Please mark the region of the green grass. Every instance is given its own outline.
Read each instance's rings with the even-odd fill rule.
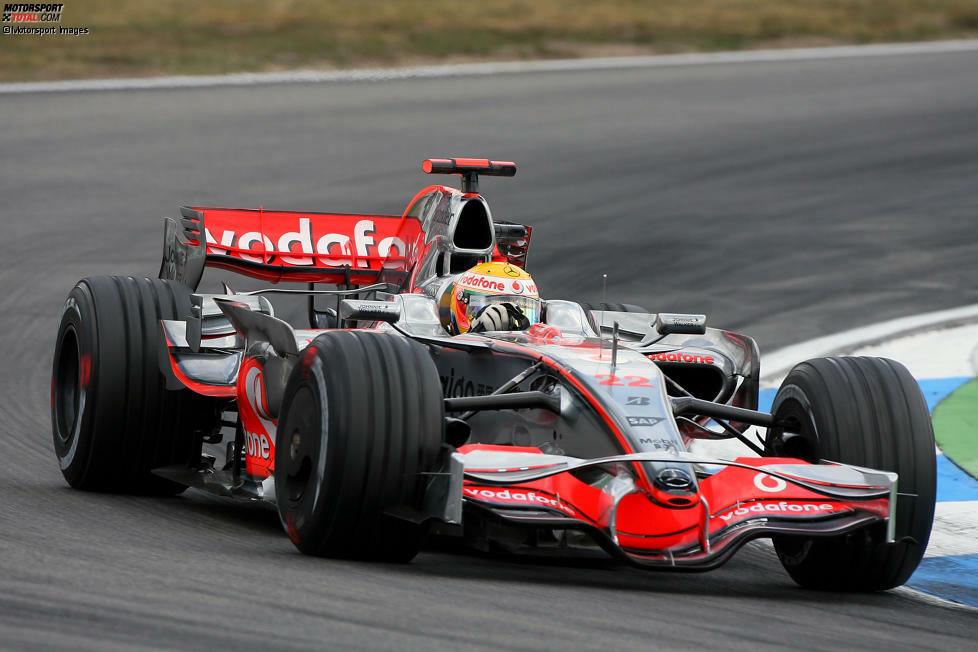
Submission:
[[[978,478],[978,380],[973,380],[958,389],[938,405],[933,414],[933,421],[937,442],[943,452],[959,466],[974,477]]]
[[[339,0],[315,2],[283,0],[125,1],[67,0],[61,25],[91,28],[86,37],[0,35],[0,81],[283,70],[287,69],[391,66],[453,61],[582,56],[965,38],[978,36],[978,0],[687,0],[675,2],[628,0],[490,0],[480,3],[439,0]]]

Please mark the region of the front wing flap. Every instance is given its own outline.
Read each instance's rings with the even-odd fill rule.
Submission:
[[[517,526],[585,531],[608,552],[637,565],[650,568],[706,570],[722,563],[745,542],[762,536],[791,535],[811,537],[836,536],[877,523],[885,523],[887,542],[893,542],[898,476],[893,473],[833,463],[811,464],[795,459],[742,457],[732,461],[681,453],[637,453],[589,460],[516,451],[499,455],[473,449],[462,457],[465,465],[463,503],[483,516]],[[641,489],[635,481],[634,465],[643,461],[695,466],[700,477],[697,496],[682,508],[666,504]]]

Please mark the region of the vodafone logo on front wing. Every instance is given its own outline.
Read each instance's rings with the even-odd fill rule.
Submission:
[[[748,506],[744,505],[734,508],[718,516],[722,521],[727,522],[734,518],[756,514],[780,514],[799,515],[803,514],[818,515],[823,515],[847,508],[828,503],[799,503],[783,501],[777,502],[759,501]]]
[[[555,508],[570,515],[575,515],[575,511],[557,498],[527,490],[496,489],[473,487],[464,487],[463,491],[466,496],[491,502],[499,502],[507,504],[515,504],[523,506],[539,506]]]

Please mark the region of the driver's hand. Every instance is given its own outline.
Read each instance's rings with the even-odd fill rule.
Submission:
[[[494,304],[486,307],[472,320],[469,332],[524,330],[530,326],[528,320],[518,308],[507,302],[507,303]]]

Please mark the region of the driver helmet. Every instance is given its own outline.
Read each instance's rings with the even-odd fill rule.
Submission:
[[[490,305],[508,303],[521,311],[531,325],[540,322],[541,304],[536,285],[531,276],[524,270],[511,264],[503,262],[486,262],[475,266],[459,276],[449,287],[448,295],[450,311],[451,330],[457,334],[466,333],[471,329],[471,321],[483,310]]]

